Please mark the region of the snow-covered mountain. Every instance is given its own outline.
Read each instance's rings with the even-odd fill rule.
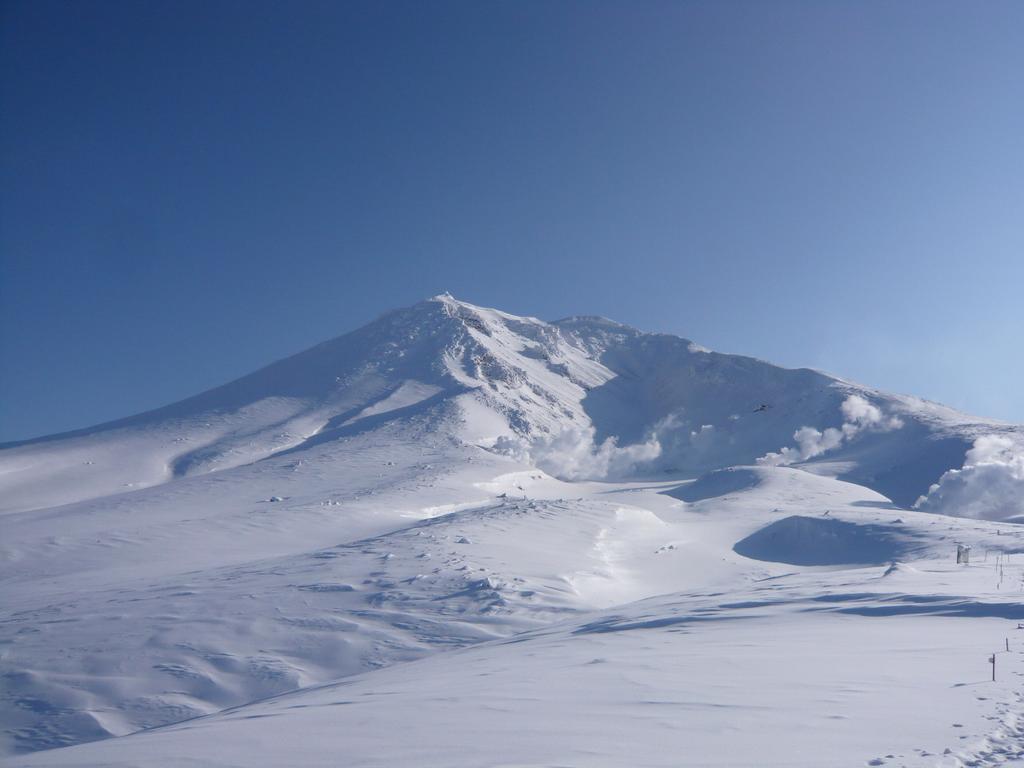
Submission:
[[[713,352],[676,336],[646,333],[602,318],[575,317],[551,323],[477,307],[444,295],[389,314],[359,330],[327,342],[233,382],[171,406],[87,430],[6,446],[0,456],[4,481],[3,512],[76,501],[236,467],[289,453],[295,456],[325,442],[377,429],[386,423],[413,422],[420,428],[480,447],[534,457],[568,479],[692,476],[717,468],[749,464],[794,442],[793,433],[803,427],[841,429],[849,420],[841,404],[853,394],[902,424],[899,430],[872,428],[828,451],[797,459],[875,489],[899,503],[911,504],[949,469],[957,468],[979,434],[1016,434],[1017,427],[969,417],[934,403],[880,392],[809,369],[786,369],[752,358]]]
[[[1024,573],[1009,560],[1024,544],[1012,521],[1024,512],[1024,430],[908,396],[891,395],[808,369],[791,370],[590,316],[547,322],[474,306],[445,295],[388,314],[355,331],[180,403],[90,429],[0,447],[0,682],[3,751],[15,755],[124,734],[226,710],[223,714],[139,737],[10,759],[12,764],[334,764],[342,748],[350,765],[678,764],[659,747],[623,755],[620,744],[645,740],[698,750],[697,764],[845,765],[856,744],[867,750],[860,763],[900,748],[903,764],[927,764],[940,727],[913,707],[942,705],[971,728],[971,743],[952,742],[949,754],[966,763],[1009,739],[1021,704],[1007,687],[974,709],[954,683],[928,688],[968,644],[988,643],[1007,619],[1023,618]],[[798,756],[776,734],[818,715],[823,694],[809,682],[763,715],[769,693],[792,683],[776,673],[846,635],[849,665],[882,664],[853,694],[833,694],[835,718],[819,723],[822,745]],[[921,652],[916,677],[894,694],[885,638],[904,654],[927,627],[961,644]],[[818,681],[832,692],[852,686],[842,667],[811,659]],[[716,748],[715,729],[743,728],[751,743],[739,754]],[[948,563],[954,543],[970,544],[986,563],[966,571]],[[748,659],[740,624],[786,639],[761,643]],[[681,665],[674,644],[683,630],[695,662]],[[690,725],[665,726],[669,699]],[[726,668],[723,681],[706,677],[702,657]],[[501,682],[501,690],[476,685],[472,670]],[[624,675],[632,681],[619,691],[593,696]],[[1008,724],[996,737],[985,726],[993,716]],[[369,704],[384,689],[395,692],[384,707]],[[295,689],[309,689],[261,704],[246,704]],[[546,736],[532,741],[514,735],[540,728]],[[457,733],[458,748],[432,734]],[[882,703],[897,701],[901,718]]]

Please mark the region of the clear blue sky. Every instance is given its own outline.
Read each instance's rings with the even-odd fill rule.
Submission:
[[[178,400],[445,289],[468,301],[546,318],[599,313],[643,328],[677,333],[717,349],[825,369],[875,386],[927,396],[982,415],[1024,421],[1024,2],[887,2],[407,2],[13,2],[3,0],[0,22],[0,439],[18,439],[88,425]]]

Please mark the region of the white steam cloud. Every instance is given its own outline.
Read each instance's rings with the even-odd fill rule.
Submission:
[[[494,450],[533,465],[556,477],[566,480],[601,480],[627,477],[642,465],[652,462],[662,454],[662,447],[657,434],[658,426],[650,432],[644,442],[619,447],[616,437],[610,437],[597,444],[595,429],[591,426],[581,427],[573,425],[554,435],[538,437],[528,441],[521,438],[501,437],[495,443]]]
[[[925,511],[975,519],[1002,520],[1024,514],[1024,447],[1005,436],[989,435],[977,438],[966,454],[962,468],[949,470],[915,503],[915,508]]]
[[[664,417],[651,427],[643,441],[629,445],[620,445],[614,436],[597,442],[595,427],[572,425],[555,434],[528,438],[507,436],[499,438],[493,446],[494,450],[535,466],[556,477],[566,480],[585,480],[624,479],[660,465],[699,464],[713,462],[727,436],[708,423],[692,429],[686,425],[681,413],[676,412]],[[845,422],[839,427],[820,430],[807,426],[801,427],[792,435],[796,444],[756,459],[762,465],[787,465],[807,460],[839,446],[864,431],[883,432],[903,427],[899,417],[889,416],[862,396],[850,395],[840,406]]]
[[[894,430],[903,426],[902,420],[895,416],[886,416],[881,409],[871,403],[864,397],[855,394],[847,397],[840,407],[845,420],[839,428],[830,427],[822,431],[809,426],[802,427],[794,432],[793,438],[796,443],[794,447],[784,447],[778,452],[771,452],[756,460],[759,465],[783,466],[807,460],[836,448],[864,431],[883,432]]]

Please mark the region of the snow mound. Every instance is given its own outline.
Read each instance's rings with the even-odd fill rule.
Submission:
[[[889,577],[903,574],[908,575],[919,575],[920,571],[912,566],[900,561],[893,561],[887,568],[882,575],[883,577]]]
[[[757,560],[809,566],[827,565],[880,564],[898,559],[908,551],[898,530],[883,525],[850,523],[842,520],[793,515],[769,524],[735,544],[734,551],[742,556]]]
[[[762,481],[761,475],[754,470],[748,468],[730,467],[703,475],[693,482],[668,491],[667,495],[691,503],[721,496],[750,490],[757,487]]]

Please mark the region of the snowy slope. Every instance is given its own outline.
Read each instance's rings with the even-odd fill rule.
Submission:
[[[21,754],[125,734],[209,714],[187,725],[11,760],[11,764],[330,764],[342,750],[350,765],[673,764],[673,751],[687,750],[696,765],[840,765],[872,759],[955,766],[1011,739],[1020,704],[1004,684],[976,697],[958,683],[986,674],[985,657],[1023,614],[1017,526],[911,510],[954,512],[998,519],[1013,518],[1020,427],[972,418],[928,402],[879,392],[809,370],[789,370],[596,318],[544,322],[469,305],[445,295],[386,315],[368,326],[189,400],[107,425],[0,448],[0,717],[3,753]],[[779,734],[810,718],[818,735],[799,755]],[[957,542],[974,546],[975,564],[961,569],[948,562]],[[787,671],[801,659],[813,677],[796,685]],[[740,731],[747,746],[722,752],[722,737]],[[351,686],[367,705],[339,707]],[[934,719],[938,710],[958,719],[964,731]],[[793,689],[769,714],[767,702],[781,689]],[[635,762],[620,752],[627,737],[634,746]]]
[[[1017,725],[1023,706],[1014,682],[1023,671],[1014,626],[1024,618],[1023,563],[1024,534],[1000,530],[996,524],[893,510],[869,490],[788,468],[748,468],[745,489],[687,504],[674,499],[677,488],[581,486],[582,500],[507,500],[422,521],[395,533],[294,558],[208,574],[206,582],[158,600],[174,625],[162,628],[163,650],[180,649],[162,669],[183,692],[222,683],[234,668],[256,657],[234,621],[252,621],[256,611],[241,599],[273,604],[280,637],[260,640],[268,679],[274,652],[303,669],[325,653],[315,642],[352,643],[387,626],[453,646],[518,630],[517,636],[397,665],[146,734],[9,760],[10,765],[333,765],[342,756],[346,765],[677,765],[682,754],[690,765],[904,765],[997,764],[1023,750]],[[759,558],[787,555],[794,541],[823,544],[818,564],[808,567]],[[953,540],[971,543],[982,562],[959,569],[948,555]],[[742,556],[733,548],[773,526],[777,545]],[[199,594],[221,624],[213,634],[185,606]],[[999,658],[1001,682],[987,684],[987,657],[1009,636],[1014,646]],[[106,594],[96,600],[125,612],[148,596]],[[198,660],[188,652],[208,642],[221,642],[222,652]],[[352,576],[373,573],[369,585]],[[905,565],[884,565],[893,555]]]

